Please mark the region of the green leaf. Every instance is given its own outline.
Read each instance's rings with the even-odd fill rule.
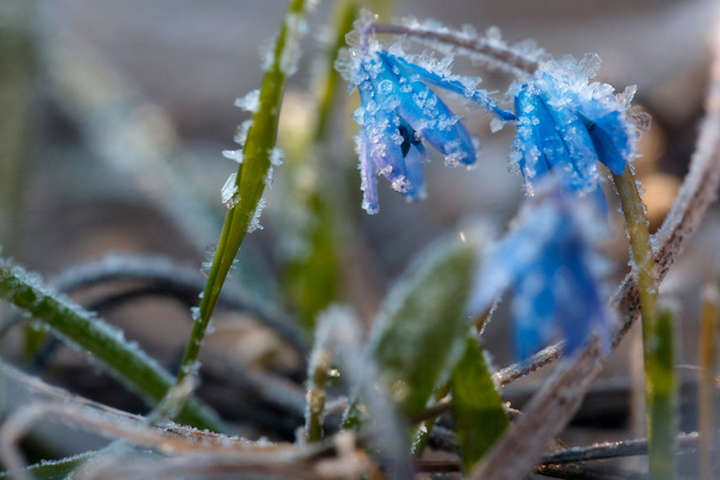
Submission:
[[[465,307],[472,281],[477,245],[446,240],[421,252],[402,280],[395,285],[387,297],[380,315],[375,322],[370,341],[370,348],[378,363],[382,379],[391,391],[395,400],[401,404],[406,414],[413,415],[423,411],[434,388],[447,376],[462,350],[462,341],[467,331]]]
[[[0,259],[0,297],[10,302],[19,308],[32,314],[33,318],[46,324],[65,342],[92,354],[104,367],[129,388],[139,394],[150,403],[155,403],[161,400],[173,384],[173,377],[153,359],[135,345],[127,341],[120,330],[107,324],[93,314],[76,305],[69,300],[52,292],[43,285],[38,275],[27,272],[22,268],[5,259]],[[180,421],[194,426],[218,431],[223,429],[218,417],[208,408],[195,399],[190,399],[181,412],[179,417]]]
[[[83,463],[97,454],[96,450],[57,460],[45,461],[27,467],[25,471],[31,474],[32,477],[39,480],[66,480],[76,468]],[[0,480],[10,478],[7,473],[0,473]]]
[[[177,381],[181,381],[184,377],[193,372],[203,338],[223,285],[240,246],[249,229],[257,219],[262,208],[261,202],[271,166],[271,155],[276,143],[278,121],[286,76],[294,67],[295,55],[299,53],[297,44],[299,35],[303,29],[305,0],[292,0],[289,6],[273,48],[270,65],[265,74],[259,94],[259,107],[253,116],[243,150],[243,163],[239,165],[235,180],[236,191],[233,196],[233,205],[228,211],[202,297],[190,338],[188,342]]]
[[[465,352],[453,370],[451,382],[453,413],[455,421],[455,428],[459,444],[464,469],[466,473],[470,473],[476,463],[500,436],[509,425],[509,421],[505,412],[501,398],[496,388],[482,351],[477,345],[473,338],[467,338]]]

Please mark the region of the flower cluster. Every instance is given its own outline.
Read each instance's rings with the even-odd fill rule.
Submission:
[[[518,355],[527,357],[556,337],[565,337],[567,351],[573,352],[595,331],[607,347],[610,329],[598,278],[595,244],[599,235],[588,233],[588,225],[607,225],[594,216],[605,211],[605,201],[599,184],[599,163],[603,163],[613,174],[622,175],[635,156],[637,133],[628,109],[636,88],[632,87],[617,95],[611,85],[591,81],[600,65],[598,55],[586,55],[582,60],[527,57],[523,67],[509,69],[519,77],[507,90],[514,103],[514,113],[501,109],[486,91],[477,89],[477,80],[451,73],[451,56],[439,61],[425,55],[408,55],[397,45],[384,50],[372,34],[372,18],[364,17],[357,21],[349,40],[350,47],[336,66],[359,93],[361,104],[354,115],[361,128],[356,140],[361,169],[364,210],[374,214],[378,209],[376,174],[387,176],[394,188],[413,200],[423,196],[423,165],[427,156],[422,139],[444,155],[447,163],[471,165],[476,161],[476,145],[465,127],[428,86],[436,86],[471,99],[496,117],[495,122],[515,124],[516,130],[510,162],[523,175],[530,198],[541,192],[517,223],[516,228],[496,245],[477,274],[477,288],[468,307],[471,314],[482,314],[508,287],[514,291],[513,309]],[[476,41],[520,57],[524,54],[490,36]]]
[[[600,280],[604,263],[594,249],[599,237],[596,227],[604,222],[598,221],[595,202],[570,196],[557,179],[551,179],[549,184],[541,183],[539,196],[521,215],[514,229],[495,245],[480,264],[475,281],[476,287],[468,306],[469,312],[477,316],[490,308],[495,300],[509,288],[513,290],[513,312],[517,354],[521,358],[526,358],[556,338],[566,338],[566,352],[572,353],[587,340],[592,333],[596,333],[605,347],[609,346],[611,318],[606,310]]]
[[[596,188],[598,176],[598,161],[603,163],[614,173],[620,175],[634,155],[636,138],[635,126],[628,118],[628,107],[634,93],[634,87],[629,87],[620,95],[615,95],[613,87],[607,84],[589,81],[599,67],[599,58],[595,55],[588,55],[578,63],[572,56],[562,60],[543,63],[531,79],[515,86],[514,106],[517,119],[517,127],[511,159],[518,167],[525,179],[530,193],[535,182],[550,170],[560,174],[568,188],[585,193]]]
[[[398,46],[385,51],[367,31],[368,20],[361,18],[356,24],[360,37],[344,54],[337,63],[338,68],[352,87],[357,88],[362,105],[355,112],[354,118],[361,127],[356,142],[360,163],[364,209],[370,214],[378,212],[377,174],[385,176],[396,190],[412,200],[422,198],[424,194],[423,162],[427,159],[423,139],[442,154],[449,165],[472,165],[476,160],[475,142],[459,119],[427,85],[434,85],[462,95],[474,101],[503,120],[514,120],[513,114],[498,107],[485,91],[476,89],[477,80],[451,74],[446,61],[441,67],[438,63],[416,61],[417,57],[406,56]]]

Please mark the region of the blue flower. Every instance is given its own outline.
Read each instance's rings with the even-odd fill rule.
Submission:
[[[524,359],[550,343],[553,339],[564,338],[566,353],[571,353],[586,342],[592,333],[599,335],[602,345],[609,346],[610,323],[599,278],[599,267],[604,263],[593,249],[598,235],[594,229],[604,222],[598,222],[594,203],[569,197],[564,187],[555,186],[550,190],[537,196],[539,200],[524,210],[514,229],[495,245],[480,264],[475,281],[476,286],[467,308],[471,314],[478,315],[487,309],[510,287],[513,292],[512,309],[517,355]]]
[[[629,87],[621,95],[615,95],[611,85],[589,81],[599,65],[599,58],[595,55],[588,55],[579,63],[571,57],[544,63],[529,80],[515,87],[516,91],[514,103],[517,120],[517,128],[512,157],[525,179],[528,189],[532,194],[532,187],[544,174],[551,170],[562,176],[567,187],[577,191],[588,192],[596,189],[598,176],[598,161],[603,162],[614,174],[622,174],[627,164],[631,162],[635,151],[636,127],[629,118],[628,107],[634,93],[634,87]]]
[[[338,61],[336,65],[352,87],[357,87],[362,105],[356,110],[354,117],[361,127],[356,139],[357,152],[359,156],[364,209],[370,214],[378,212],[376,175],[381,174],[389,180],[393,188],[413,201],[424,196],[423,162],[428,161],[423,139],[445,156],[446,163],[453,165],[472,165],[476,160],[476,149],[472,138],[460,120],[427,85],[435,85],[467,97],[505,121],[514,120],[514,115],[499,108],[486,92],[475,88],[477,81],[454,75],[449,70],[447,62],[443,65],[426,58],[406,55],[397,48],[388,51],[381,48],[378,42],[363,30],[366,21],[360,20],[356,27],[360,32],[359,41],[344,53],[345,58]]]

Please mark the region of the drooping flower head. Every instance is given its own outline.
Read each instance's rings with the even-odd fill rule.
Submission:
[[[527,80],[514,85],[514,103],[517,120],[517,127],[513,153],[511,158],[525,178],[528,191],[532,194],[534,184],[549,170],[561,176],[568,188],[582,192],[591,192],[596,188],[598,177],[598,161],[603,162],[614,174],[622,174],[626,166],[633,161],[636,139],[636,126],[630,118],[628,108],[636,87],[628,87],[622,94],[616,95],[612,86],[604,83],[590,82],[599,67],[599,56],[590,53],[579,62],[571,57],[542,63],[537,72]]]
[[[354,117],[361,127],[356,139],[357,151],[359,155],[364,209],[370,214],[378,212],[376,175],[381,174],[389,180],[393,188],[412,200],[422,198],[424,191],[423,163],[427,160],[423,139],[441,153],[450,165],[472,165],[476,159],[476,149],[472,138],[460,120],[430,88],[428,83],[468,97],[503,120],[514,120],[513,114],[499,108],[485,91],[476,89],[477,80],[452,74],[449,68],[451,58],[441,62],[432,61],[426,57],[406,55],[398,45],[385,51],[369,31],[375,16],[366,12],[355,22],[355,31],[348,35],[349,47],[335,64],[352,88],[357,88],[362,105],[356,110]]]
[[[524,359],[555,340],[564,339],[566,352],[571,353],[584,344],[594,332],[599,336],[604,347],[609,348],[610,328],[610,316],[606,309],[600,281],[601,269],[604,263],[595,250],[598,239],[598,228],[604,224],[598,217],[595,203],[569,194],[565,186],[553,178],[550,185],[544,182],[538,187],[539,195],[522,213],[513,229],[491,249],[480,264],[475,281],[476,287],[468,306],[469,312],[477,316],[490,307],[503,292],[510,288],[513,294],[512,309],[517,355]]]

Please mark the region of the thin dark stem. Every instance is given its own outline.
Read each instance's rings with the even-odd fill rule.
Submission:
[[[461,49],[482,57],[490,65],[503,70],[509,71],[515,75],[524,76],[536,70],[539,65],[536,60],[526,57],[498,42],[493,42],[481,37],[462,36],[446,29],[441,30],[403,25],[389,24],[373,24],[372,29],[375,33],[384,34],[404,35],[422,40],[439,42],[456,46]]]
[[[111,281],[134,280],[151,283],[180,297],[196,297],[198,293],[203,290],[206,280],[195,268],[178,265],[173,259],[158,255],[111,254],[97,261],[76,265],[64,271],[49,281],[55,288],[64,293],[72,293],[80,289]],[[304,333],[298,329],[294,320],[283,313],[271,310],[268,306],[260,304],[244,293],[224,290],[217,301],[220,305],[235,311],[246,312],[274,331],[300,353],[303,360],[308,351],[308,345]]]

